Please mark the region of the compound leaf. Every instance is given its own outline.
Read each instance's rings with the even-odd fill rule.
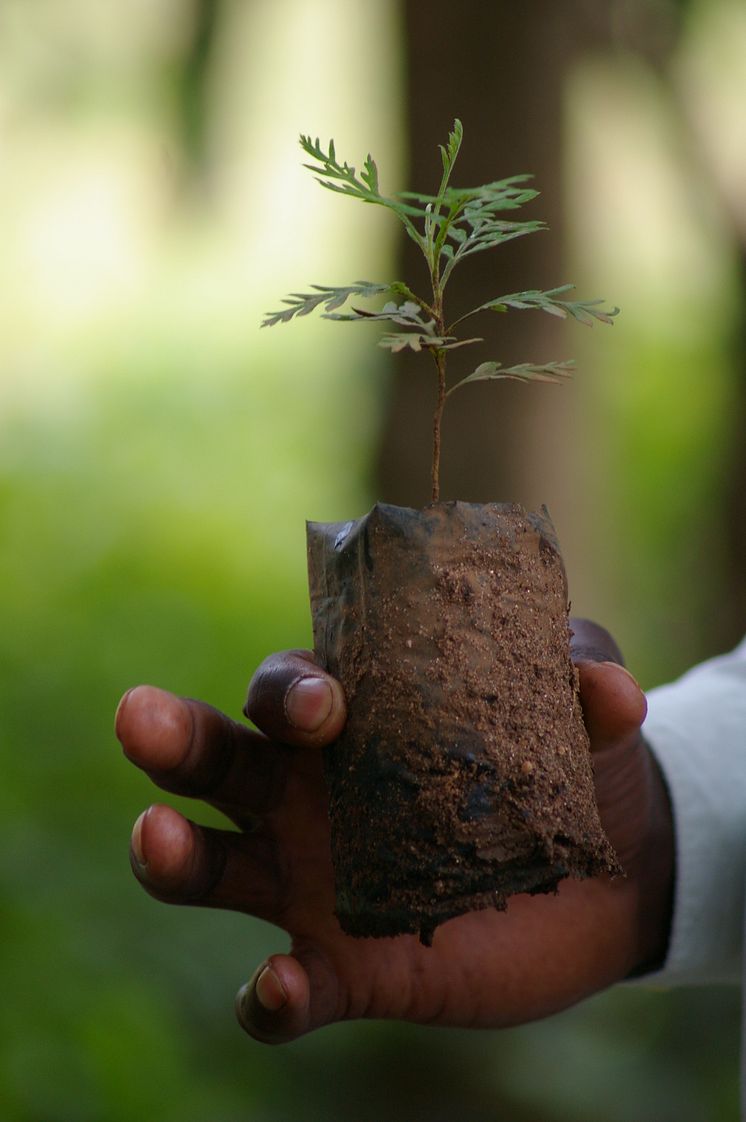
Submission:
[[[571,317],[584,324],[591,326],[594,320],[611,325],[615,316],[619,314],[619,307],[603,308],[604,300],[600,299],[572,301],[559,298],[573,289],[573,285],[564,285],[557,288],[545,291],[533,290],[507,295],[488,302],[475,310],[490,310],[502,312],[512,309],[523,310],[536,308],[561,318]]]
[[[531,381],[549,383],[559,383],[571,377],[574,370],[574,363],[571,359],[567,361],[542,363],[543,364],[523,363],[508,367],[493,361],[482,363],[469,375],[457,383],[448,391],[449,395],[467,383],[479,381],[503,379],[511,379],[526,382]]]
[[[289,306],[281,311],[266,313],[266,317],[260,326],[273,326],[279,323],[287,323],[296,316],[306,316],[321,305],[331,312],[341,306],[351,297],[371,297],[392,291],[392,285],[363,281],[359,281],[349,286],[339,287],[312,285],[313,293],[292,293],[282,301]]]

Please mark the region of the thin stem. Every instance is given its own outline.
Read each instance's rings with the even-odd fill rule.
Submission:
[[[432,503],[438,502],[440,497],[440,465],[442,417],[446,399],[446,356],[444,351],[438,350],[434,355],[438,372],[438,394],[436,407],[433,420],[433,447],[432,470]]]
[[[454,220],[458,215],[461,206],[457,203],[452,205],[449,211],[440,224],[433,249],[433,280],[442,295],[455,258],[455,254],[447,263],[441,279],[440,264],[441,252],[446,241],[448,230]]]
[[[438,314],[435,308],[429,304],[424,299],[413,292],[407,285],[402,282],[397,282],[392,287],[392,291],[395,295],[400,296],[415,303],[426,313],[433,319],[436,320]]]

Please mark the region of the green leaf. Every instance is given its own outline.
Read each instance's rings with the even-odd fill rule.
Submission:
[[[426,348],[435,348],[444,349],[448,341],[446,337],[441,337],[425,332],[401,332],[397,333],[386,333],[379,341],[379,346],[389,349],[393,353],[398,353],[406,349],[410,349],[414,352],[419,352]]]
[[[398,193],[397,197],[424,204],[435,203],[439,200],[449,206],[455,204],[463,208],[469,205],[489,206],[494,210],[515,209],[538,197],[539,191],[518,186],[532,180],[532,175],[519,175],[475,187],[462,187],[448,186],[436,195],[407,190]]]
[[[381,284],[365,281],[359,281],[347,287],[336,287],[313,285],[314,293],[292,293],[282,301],[289,306],[284,310],[268,313],[260,326],[273,326],[279,323],[286,323],[296,316],[308,315],[319,306],[323,306],[330,312],[343,305],[349,297],[371,297],[392,291],[393,286],[389,284]]]
[[[421,314],[423,310],[419,304],[411,300],[407,300],[403,304],[399,305],[394,302],[387,303],[381,310],[377,312],[354,308],[349,313],[337,314],[327,314],[324,318],[346,321],[385,321],[408,327],[417,327],[430,334],[434,333],[435,322],[432,318],[425,320]]]
[[[452,350],[461,347],[483,342],[485,340],[480,337],[476,337],[460,340],[452,336],[446,336],[446,341],[441,349],[446,350]]]
[[[426,349],[444,351],[450,350],[484,341],[480,338],[475,338],[460,340],[452,336],[439,336],[429,332],[413,332],[386,333],[379,341],[379,345],[396,353],[408,348],[416,352]]]
[[[367,156],[359,178],[354,166],[337,159],[334,141],[329,140],[328,151],[324,151],[318,138],[312,140],[310,136],[301,134],[300,143],[304,152],[317,162],[303,165],[315,174],[317,181],[326,189],[349,196],[370,204],[383,206],[394,212],[417,243],[421,243],[420,236],[411,221],[411,217],[422,217],[422,208],[414,208],[398,199],[385,197],[380,193],[377,167],[371,155]]]
[[[564,319],[570,317],[590,327],[596,321],[611,325],[615,316],[619,314],[619,307],[605,309],[600,306],[604,304],[604,299],[570,301],[558,298],[573,289],[573,285],[564,285],[557,288],[545,291],[533,290],[507,295],[482,305],[474,311],[489,310],[503,312],[510,309],[525,310],[537,308],[547,313]]]
[[[462,259],[470,255],[527,235],[545,230],[547,225],[540,220],[520,222],[512,222],[486,218],[478,224],[475,223],[460,244],[458,256]]]
[[[457,118],[454,122],[453,130],[449,134],[447,147],[439,146],[441,154],[444,172],[444,176],[447,180],[450,174],[459,152],[463,137],[463,127],[461,121]]]
[[[378,178],[378,171],[375,162],[368,153],[361,176],[364,182],[373,193],[378,194],[379,187]]]
[[[569,361],[542,363],[544,364],[524,363],[505,368],[499,363],[490,361],[481,364],[469,375],[454,385],[448,392],[447,396],[467,383],[479,381],[503,379],[511,379],[525,382],[532,381],[548,383],[559,383],[571,377],[574,370],[574,361]]]
[[[448,237],[452,238],[457,244],[461,244],[467,239],[468,235],[467,231],[460,226],[455,225],[451,225],[448,230]]]
[[[456,119],[446,146],[439,146],[443,165],[443,172],[437,195],[434,199],[425,203],[424,236],[421,248],[429,266],[434,296],[438,287],[439,262],[448,229],[457,212],[453,206],[448,206],[445,216],[441,213],[452,170],[458,155],[463,135],[463,129],[460,120]]]

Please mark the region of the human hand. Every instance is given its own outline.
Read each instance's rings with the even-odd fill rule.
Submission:
[[[241,1024],[255,1039],[278,1044],[334,1021],[364,1017],[458,1026],[505,1027],[548,1015],[662,959],[665,950],[673,869],[673,831],[665,786],[640,734],[646,701],[635,681],[619,664],[618,649],[605,631],[584,621],[574,621],[573,649],[580,676],[581,698],[594,756],[595,781],[601,819],[627,873],[625,878],[562,881],[556,896],[512,896],[506,912],[487,910],[456,917],[437,929],[432,948],[423,947],[416,936],[361,940],[344,935],[335,917],[326,792],[320,748],[338,736],[345,722],[342,688],[316,665],[308,652],[291,651],[266,659],[252,681],[246,712],[266,735],[250,730],[208,706],[145,686],[125,694],[117,713],[117,732],[127,756],[164,790],[204,800],[222,811],[238,831],[199,827],[165,805],[154,805],[139,818],[133,831],[131,856],[134,873],[148,893],[165,902],[227,908],[269,920],[290,935],[290,953],[272,954],[238,995],[237,1010]]]

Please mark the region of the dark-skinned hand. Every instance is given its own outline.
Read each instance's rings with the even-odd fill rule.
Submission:
[[[161,789],[207,802],[222,812],[237,830],[201,827],[165,805],[153,805],[139,817],[132,834],[131,859],[136,878],[151,895],[164,902],[230,909],[270,921],[289,935],[289,952],[272,954],[237,995],[238,1021],[253,1038],[270,1043],[283,1043],[331,1022],[355,1018],[390,1018],[442,1026],[506,1027],[552,1014],[626,977],[657,965],[666,953],[673,874],[673,828],[665,786],[640,732],[646,709],[644,695],[622,665],[617,646],[604,630],[585,621],[573,621],[573,657],[579,670],[582,706],[592,745],[596,790],[602,821],[626,871],[626,877],[563,881],[555,895],[511,897],[506,912],[486,910],[454,918],[436,930],[432,948],[423,947],[415,936],[360,940],[344,935],[336,920],[321,747],[337,738],[346,718],[342,687],[318,667],[309,651],[289,651],[267,658],[252,680],[245,712],[264,733],[255,732],[201,702],[183,699],[151,686],[140,686],[124,695],[117,712],[116,730],[126,755]]]

